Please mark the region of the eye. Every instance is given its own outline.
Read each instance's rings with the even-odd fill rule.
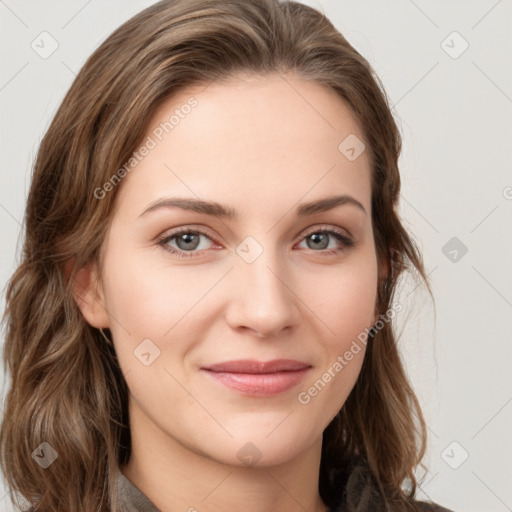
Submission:
[[[165,234],[157,240],[157,244],[167,251],[181,258],[192,258],[202,251],[208,250],[208,247],[201,247],[201,236],[211,241],[210,236],[204,231],[185,227],[169,234]],[[307,248],[325,255],[329,255],[338,253],[354,245],[354,241],[346,234],[339,230],[333,228],[327,229],[320,229],[316,228],[306,233],[301,240],[307,243]],[[334,243],[334,247],[329,247],[332,240]]]
[[[309,231],[305,234],[304,239],[308,248],[312,248],[316,253],[318,248],[322,251],[329,248],[330,241],[334,241],[334,247],[330,246],[330,250],[321,253],[327,255],[339,253],[345,249],[353,246],[354,242],[348,235],[339,230],[333,228],[327,229],[319,229],[317,228]]]
[[[176,255],[179,257],[183,257],[187,258],[194,257],[193,251],[198,248],[200,244],[200,237],[210,238],[204,231],[198,230],[192,230],[187,228],[183,228],[158,240],[158,244],[171,253]],[[174,247],[169,243],[176,239],[177,247]],[[201,248],[205,250],[207,248]]]

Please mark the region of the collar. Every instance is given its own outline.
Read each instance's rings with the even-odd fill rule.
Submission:
[[[160,512],[154,504],[121,472],[118,467],[117,480],[117,484],[118,494],[121,504],[123,512]]]

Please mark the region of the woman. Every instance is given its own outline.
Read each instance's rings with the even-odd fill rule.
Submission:
[[[26,211],[26,234],[23,259],[8,286],[4,362],[12,377],[0,437],[2,464],[14,503],[16,488],[36,511],[184,510],[193,511],[381,511],[447,510],[415,500],[417,485],[414,472],[426,450],[426,429],[421,410],[402,367],[391,324],[403,306],[392,298],[401,272],[415,268],[428,286],[420,253],[396,214],[400,180],[397,163],[402,143],[384,92],[368,63],[318,11],[298,3],[269,0],[165,0],[143,11],[116,30],[85,63],[54,118],[38,151]]]

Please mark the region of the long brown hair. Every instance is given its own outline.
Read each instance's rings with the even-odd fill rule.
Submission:
[[[67,512],[116,510],[115,473],[130,457],[127,386],[119,366],[114,348],[84,319],[74,299],[72,283],[79,268],[98,258],[120,184],[99,198],[97,193],[132,155],[142,141],[154,112],[171,94],[186,86],[224,79],[241,72],[264,74],[289,72],[332,88],[351,110],[361,126],[372,160],[372,220],[378,261],[388,263],[389,274],[378,290],[378,309],[383,314],[390,308],[399,276],[406,270],[415,270],[430,290],[419,250],[401,223],[397,211],[400,187],[398,163],[402,140],[382,84],[369,64],[319,11],[296,2],[271,0],[163,0],[138,13],[110,35],[88,59],[66,95],[42,141],[35,162],[26,208],[24,249],[21,262],[9,282],[6,295],[4,365],[12,376],[0,432],[1,463],[13,504],[18,492],[40,511]],[[419,404],[404,372],[391,322],[384,322],[383,328],[369,334],[362,372],[342,409],[325,430],[320,469],[319,490],[324,501],[333,507],[339,498],[328,481],[331,470],[337,469],[341,483],[348,485],[355,468],[368,468],[361,478],[364,486],[375,488],[385,506],[398,510],[412,510],[417,484],[414,473],[426,450],[426,428]],[[35,462],[42,453],[55,456],[57,461],[45,469]],[[349,510],[359,510],[355,493],[344,496]]]

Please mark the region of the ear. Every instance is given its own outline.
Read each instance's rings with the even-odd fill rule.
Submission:
[[[92,326],[98,328],[109,328],[109,318],[106,310],[104,293],[99,278],[98,268],[94,262],[86,265],[77,272],[72,286],[73,292],[73,297],[87,322]]]

